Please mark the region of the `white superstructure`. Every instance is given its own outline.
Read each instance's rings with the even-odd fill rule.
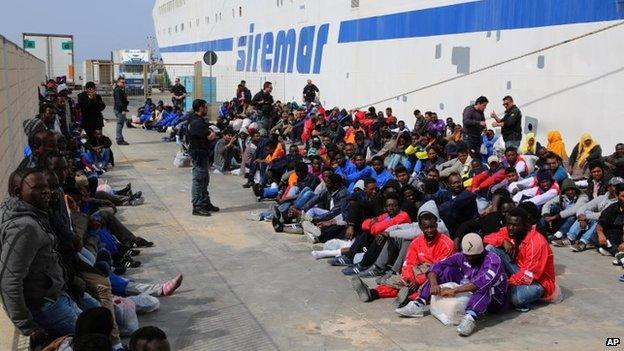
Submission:
[[[480,1],[404,0],[156,0],[153,13],[158,44],[164,63],[190,63],[200,60],[206,50],[215,50],[220,58],[212,73],[217,79],[217,100],[232,99],[238,82],[245,78],[252,93],[258,91],[264,79],[273,82],[275,99],[300,101],[305,80],[309,78],[320,88],[321,100],[326,106],[359,107],[389,98],[375,105],[380,110],[390,105],[398,117],[411,125],[413,109],[437,111],[439,116],[460,121],[463,108],[480,95],[486,95],[491,102],[486,112],[502,112],[501,98],[511,94],[543,142],[548,130],[557,129],[561,131],[570,150],[583,132],[588,131],[602,144],[606,154],[622,138],[619,133],[624,116],[618,101],[624,101],[624,26],[616,26],[624,19],[623,0],[484,0]],[[475,73],[471,72],[583,35],[587,36]],[[464,77],[411,93],[407,92],[458,76]],[[179,76],[191,72],[176,71],[169,74]]]

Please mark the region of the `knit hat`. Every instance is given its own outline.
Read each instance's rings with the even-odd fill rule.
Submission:
[[[29,139],[33,137],[35,134],[48,130],[48,129],[45,124],[41,119],[34,117],[36,118],[29,119],[24,121],[23,124],[23,128],[26,135]]]
[[[468,233],[463,237],[462,242],[462,253],[466,255],[474,255],[481,254],[484,250],[483,242],[481,237],[475,233]]]
[[[574,181],[568,178],[562,182],[562,188],[561,186],[562,193],[566,192],[569,189],[575,189],[577,192],[580,191],[579,187],[576,185]]]
[[[544,180],[552,180],[552,174],[550,170],[544,169],[542,170],[540,170],[537,174],[537,181],[540,182]]]

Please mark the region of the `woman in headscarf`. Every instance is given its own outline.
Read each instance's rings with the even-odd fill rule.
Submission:
[[[531,132],[526,134],[518,151],[519,154],[528,155],[536,155],[537,150],[541,148],[541,147],[540,143],[536,141],[535,134]]]
[[[587,170],[589,164],[596,161],[601,161],[602,157],[602,151],[600,145],[593,139],[589,133],[583,133],[578,144],[576,144],[573,149],[568,162],[568,171],[572,176],[574,178],[582,177]]]
[[[549,151],[554,153],[560,157],[561,159],[566,160],[568,157],[562,137],[559,131],[555,130],[548,131],[547,138],[548,141],[547,148]]]

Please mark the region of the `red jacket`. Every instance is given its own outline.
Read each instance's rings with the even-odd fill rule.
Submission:
[[[499,183],[505,179],[505,170],[502,168],[490,175],[489,171],[485,171],[480,173],[472,178],[471,191],[476,189],[481,190],[485,190],[491,186]]]
[[[509,277],[509,286],[528,285],[537,282],[543,287],[545,291],[543,297],[548,299],[556,292],[555,269],[553,252],[545,238],[533,227],[520,245],[515,260],[520,270]]]
[[[552,250],[544,237],[533,226],[519,247],[516,256],[514,259],[520,270],[509,277],[509,286],[525,285],[529,285],[537,281],[545,290],[543,298],[547,299],[551,299],[556,292],[557,288],[555,278],[554,256]],[[503,227],[500,231],[484,237],[484,244],[500,247],[506,239],[514,243],[514,240],[509,236],[507,227]]]
[[[484,245],[491,245],[495,247],[501,247],[505,241],[509,241],[513,242],[509,235],[507,227],[503,227],[497,232],[495,232],[484,236],[483,241]]]
[[[446,235],[438,233],[436,238],[430,243],[427,242],[424,235],[420,235],[411,242],[408,248],[401,272],[401,276],[405,282],[410,282],[415,281],[421,286],[427,279],[425,274],[423,273],[415,275],[412,267],[424,264],[432,265],[451,255],[454,251],[454,242]]]
[[[371,225],[372,219],[366,219],[362,224],[362,230],[376,236],[377,235],[383,232],[388,228],[394,225],[402,224],[411,223],[411,219],[407,213],[401,210],[397,215],[393,217],[389,217],[387,213],[382,214],[376,217],[376,222]]]

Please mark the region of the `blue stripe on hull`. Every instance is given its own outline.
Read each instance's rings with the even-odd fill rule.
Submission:
[[[186,44],[179,45],[160,48],[160,53],[187,52],[204,52],[209,50],[216,51],[233,51],[233,38],[225,38],[223,39]]]
[[[338,42],[343,43],[420,37],[477,32],[541,27],[559,25],[617,20],[624,18],[623,7],[624,1],[620,0],[484,0],[439,7],[345,21],[341,22]]]

